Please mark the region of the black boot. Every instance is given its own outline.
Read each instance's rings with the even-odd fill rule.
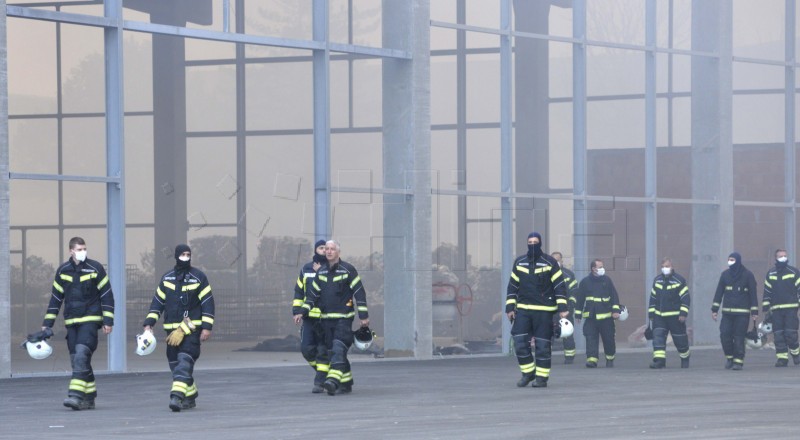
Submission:
[[[614,360],[612,359],[607,359],[606,362],[606,368],[613,368],[614,366]]]
[[[665,368],[665,359],[661,358],[654,358],[650,365],[648,366],[652,369],[660,369]]]
[[[352,392],[352,382],[348,382],[346,383],[341,383],[337,389],[335,394],[348,394]]]
[[[182,401],[181,406],[181,410],[191,409],[196,407],[196,402],[194,398],[186,398]]]
[[[733,365],[733,360],[731,359],[727,359],[725,365],[725,369],[732,369]]]
[[[94,399],[85,399],[75,396],[70,396],[64,400],[63,405],[77,411],[77,410],[81,410],[94,409],[95,405]]]
[[[327,394],[331,396],[335,395],[338,388],[338,387],[337,383],[333,380],[331,379],[327,379],[322,385],[322,386],[327,393]]]
[[[543,377],[536,377],[531,386],[535,388],[542,388],[547,387],[547,383],[548,379]]]
[[[176,395],[172,395],[170,399],[169,406],[170,409],[174,412],[180,412],[183,406],[183,399],[180,397]]]
[[[565,359],[564,364],[567,365],[573,364],[574,358],[574,356],[566,356]]]
[[[784,359],[780,358],[776,361],[775,366],[776,367],[787,367],[788,365],[788,359]]]
[[[524,387],[528,386],[529,383],[533,381],[535,377],[534,373],[524,373],[517,383],[517,387]]]
[[[689,368],[690,360],[688,357],[686,358],[681,358],[681,368]]]
[[[739,363],[734,363],[734,364],[731,368],[731,370],[739,371],[743,369],[743,364]]]
[[[793,355],[793,364],[796,365],[800,365],[800,355]]]
[[[588,368],[595,368],[597,367],[597,363],[594,361],[587,361],[585,365]]]
[[[322,386],[322,384],[317,384],[315,383],[312,388],[312,390],[311,392],[316,394],[325,392]]]

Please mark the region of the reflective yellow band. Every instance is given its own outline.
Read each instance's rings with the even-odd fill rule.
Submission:
[[[534,271],[535,274],[537,274],[550,271],[553,268],[550,266],[546,266],[542,267],[537,267]]]
[[[555,282],[556,281],[558,277],[562,276],[562,272],[560,270],[555,273],[555,274],[551,276],[551,282]]]
[[[516,270],[520,272],[528,274],[530,273],[529,268],[522,266],[516,266]]]
[[[515,274],[512,272],[511,274],[511,278],[518,283],[519,281],[519,277]]]
[[[181,290],[184,292],[189,291],[195,290],[199,288],[200,284],[198,283],[192,283],[194,284],[183,285]]]
[[[295,307],[302,307],[302,306],[304,302],[302,299],[294,299],[292,303],[292,306]]]
[[[164,323],[162,327],[166,330],[172,330],[178,328],[180,328],[183,323],[183,321],[175,323]],[[192,322],[195,326],[199,326],[203,323],[202,322],[201,320],[192,320]]]
[[[114,319],[114,313],[109,311],[103,311],[103,316],[106,317]]]
[[[722,310],[723,312],[736,313],[749,313],[750,311],[749,309],[731,308],[723,308]]]
[[[358,311],[361,312],[368,312],[368,307],[366,306],[358,306]]]
[[[655,313],[658,316],[666,317],[675,316],[679,315],[679,311],[675,311],[663,312],[656,310]]]
[[[597,314],[595,315],[595,319],[598,320],[607,319],[612,317],[612,313],[605,313],[601,314]]]
[[[53,283],[53,287],[58,291],[61,293],[64,293],[64,291],[62,287],[55,281]]]
[[[517,308],[529,310],[548,311],[553,312],[557,310],[557,306],[549,306],[537,305],[521,304],[517,303]]]
[[[164,286],[174,291],[176,288],[175,284],[167,281],[163,281]]]
[[[781,309],[798,308],[798,303],[792,303],[790,304],[780,304],[771,306],[771,309]]]
[[[64,274],[60,274],[60,279],[64,280],[68,282],[72,282],[73,281],[73,277],[69,275]]]
[[[522,373],[529,373],[534,371],[535,367],[535,363],[532,362],[528,364],[522,364],[520,365],[520,369]]]
[[[151,319],[151,318],[157,321],[159,319],[159,315],[158,313],[150,312],[152,313],[148,313],[148,316],[147,314],[146,319]]]
[[[166,296],[164,292],[158,286],[156,294],[158,295],[158,296],[162,301],[166,299]]]
[[[83,316],[85,317],[74,318],[65,320],[65,325],[76,324],[74,323],[95,322],[101,322],[103,318],[100,316]]]
[[[207,286],[203,289],[198,296],[198,299],[202,300],[202,299],[210,293],[211,293],[211,285]]]
[[[57,314],[53,314],[47,313],[49,314],[46,314],[44,319],[46,320],[55,319],[57,318]]]
[[[550,369],[539,366],[536,369],[535,375],[539,377],[543,377],[545,378],[549,377],[550,371]]]
[[[203,316],[201,321],[205,323],[214,324],[214,318],[207,316]]]
[[[781,277],[782,280],[794,278],[796,276],[793,273],[792,274],[788,274]]]
[[[347,313],[322,313],[320,317],[323,319],[337,319],[350,318],[355,316],[355,312],[351,312]]]
[[[320,318],[321,314],[321,312],[319,308],[315,307],[316,308],[311,309],[308,315],[310,319],[311,318]]]
[[[99,284],[98,282],[97,288],[99,289],[106,285],[109,281],[108,276],[105,276],[100,282]]]
[[[97,273],[92,273],[90,274],[82,275],[79,279],[80,282],[89,281],[87,280],[93,279],[97,277]]]
[[[319,278],[321,281],[326,282],[328,281],[328,279],[326,275],[318,275],[317,278]]]
[[[356,278],[350,283],[350,287],[351,289],[355,287],[360,281],[360,276],[356,276]]]

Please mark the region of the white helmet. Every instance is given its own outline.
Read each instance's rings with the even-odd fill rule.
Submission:
[[[763,345],[762,333],[756,333],[755,331],[751,331],[747,333],[745,340],[747,347],[754,349],[760,349]]]
[[[627,307],[623,305],[620,305],[620,309],[618,321],[624,321],[628,319],[629,315],[629,313]]]
[[[369,328],[368,326],[362,327],[352,333],[354,333],[354,343],[358,349],[364,351],[368,349],[371,345],[373,343],[373,339],[375,335]]]
[[[761,322],[758,326],[758,331],[759,333],[764,335],[772,333],[772,323],[770,322]]]
[[[143,356],[151,354],[155,349],[157,345],[157,341],[155,337],[152,332],[145,330],[143,333],[136,336],[136,355]]]
[[[569,320],[565,318],[559,319],[560,334],[559,338],[568,338],[574,334],[574,326]]]
[[[24,344],[27,350],[29,355],[34,359],[40,360],[48,357],[52,354],[53,350],[51,346],[44,340],[40,340],[42,341],[34,342],[26,341]]]

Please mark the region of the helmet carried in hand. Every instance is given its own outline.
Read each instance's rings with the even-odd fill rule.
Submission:
[[[155,337],[152,332],[145,330],[143,333],[136,336],[136,355],[143,356],[151,354],[155,349],[157,345],[157,341]]]
[[[375,336],[374,332],[370,330],[368,326],[364,326],[353,332],[354,334],[354,343],[358,349],[362,350],[367,350],[371,345]]]

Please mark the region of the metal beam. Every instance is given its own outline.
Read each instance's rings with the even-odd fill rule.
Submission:
[[[329,52],[327,48],[329,20],[328,0],[313,0],[313,38],[321,48],[313,51],[313,108],[314,192],[314,209],[315,239],[330,239],[333,232],[331,226],[330,179],[330,67]]]
[[[785,247],[790,256],[796,258],[797,245],[796,240],[797,219],[796,210],[796,187],[797,183],[796,164],[796,96],[795,92],[796,84],[796,70],[795,66],[796,50],[796,0],[785,0],[785,59],[787,63],[785,69],[785,134],[784,157],[784,200],[793,206],[785,210]]]
[[[108,27],[104,28],[105,60],[106,158],[107,175],[119,176],[119,181],[107,183],[107,220],[108,274],[115,299],[114,330],[109,337],[108,356],[108,370],[114,372],[123,372],[127,371],[126,344],[128,339],[126,333],[127,299],[126,290],[125,204],[124,153],[124,106],[123,55],[123,32],[120,25],[116,28]],[[122,10],[122,0],[105,0],[104,5],[105,16],[121,24]]]
[[[501,29],[504,33],[500,37],[500,169],[500,193],[509,194],[513,191],[512,182],[513,171],[512,124],[512,71],[513,67],[511,30],[512,0],[502,0],[500,5]],[[499,309],[501,313],[505,311],[507,277],[511,273],[513,260],[512,202],[512,198],[504,196],[500,198],[501,224],[501,262],[499,294]],[[507,355],[510,350],[510,335],[511,325],[507,319],[502,319],[502,352]]]
[[[656,90],[657,81],[656,72],[656,52],[652,50],[645,53],[645,193],[645,197],[652,198],[657,197],[657,166],[656,123],[657,113]],[[657,203],[647,203],[644,205],[645,213],[645,263],[643,280],[644,304],[648,304],[650,288],[650,278],[649,273],[655,268],[657,260],[658,207]],[[657,41],[657,9],[656,0],[646,0],[645,11],[645,42],[648,47],[655,48]],[[642,319],[647,320],[647,314],[646,309]]]
[[[10,220],[9,140],[8,131],[8,80],[7,21],[6,14],[0,14],[0,379],[11,377],[11,311],[10,278],[10,234],[9,230]],[[5,0],[0,0],[0,7],[5,6]]]

